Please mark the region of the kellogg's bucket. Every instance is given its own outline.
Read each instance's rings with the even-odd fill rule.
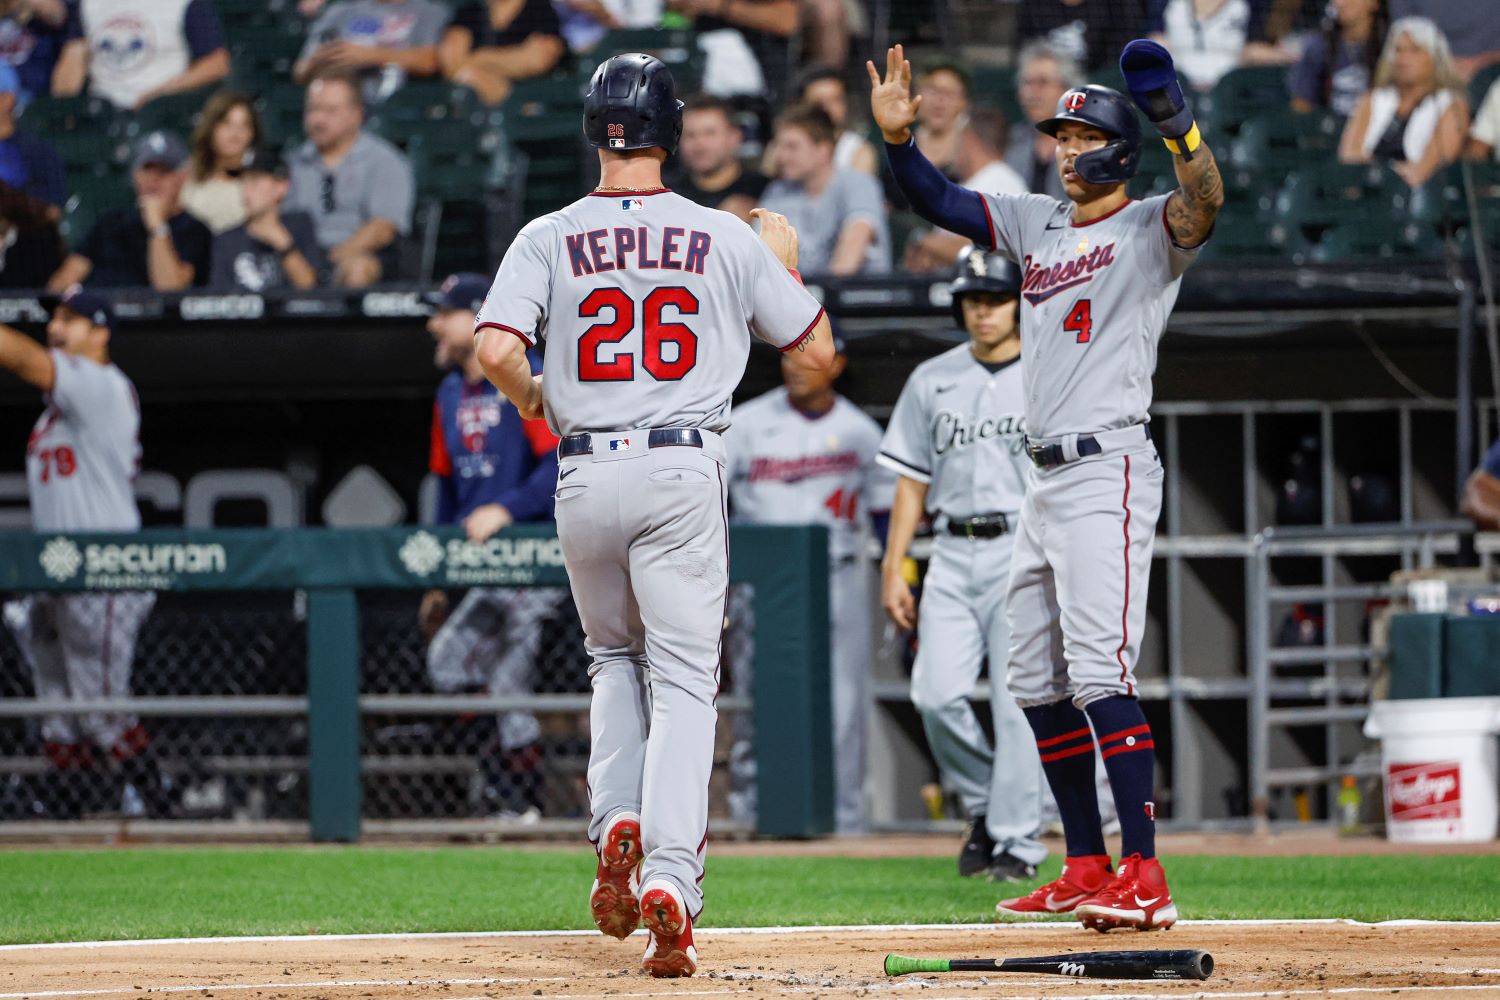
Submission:
[[[1481,842],[1495,839],[1500,821],[1500,769],[1497,765],[1497,734],[1500,730],[1500,697],[1391,700],[1375,703],[1363,729],[1367,736],[1381,738],[1388,839],[1395,842]]]

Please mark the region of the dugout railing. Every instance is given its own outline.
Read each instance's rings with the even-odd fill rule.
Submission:
[[[150,591],[159,597],[136,648],[136,695],[110,691],[91,699],[37,697],[25,681],[26,657],[9,628],[0,635],[0,665],[9,676],[0,703],[0,836],[41,836],[65,832],[131,832],[144,836],[307,836],[320,841],[354,841],[363,834],[500,836],[582,832],[587,820],[582,788],[588,702],[586,674],[571,692],[447,695],[401,689],[402,670],[381,671],[393,648],[411,651],[409,635],[396,648],[389,637],[415,628],[415,596],[435,588],[567,586],[560,548],[550,526],[513,526],[482,545],[471,544],[454,528],[149,530],[133,534],[0,533],[0,591],[6,598]],[[737,646],[721,662],[720,739],[716,754],[713,830],[744,830],[723,805],[736,780],[729,772],[732,740],[749,741],[756,832],[782,836],[814,836],[832,830],[832,771],[829,726],[827,548],[824,528],[735,526],[731,530],[731,597]],[[214,776],[237,778],[256,806],[233,818],[191,819],[193,803],[174,802],[172,818],[146,818],[119,801],[99,802],[59,823],[35,802],[45,779],[58,779],[61,768],[41,753],[40,723],[49,716],[79,719],[95,712],[139,716],[147,733],[177,733],[151,756],[179,783],[175,791],[199,794]],[[457,817],[418,797],[396,811],[373,802],[378,786],[404,778],[411,794],[431,793],[446,772],[461,782],[474,778],[475,747],[438,751],[411,720],[443,725],[510,710],[572,720],[574,738],[544,742],[554,776],[577,787],[570,806],[536,823]],[[197,668],[166,693],[139,694],[154,659],[185,658]],[[93,774],[123,784],[119,766],[96,760]]]

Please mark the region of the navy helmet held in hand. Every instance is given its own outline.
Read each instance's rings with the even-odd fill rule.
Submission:
[[[612,57],[600,65],[593,74],[584,104],[584,134],[591,146],[621,151],[657,147],[674,153],[681,135],[683,103],[676,99],[674,82],[670,70],[658,59],[644,53],[628,53]]]
[[[1141,153],[1141,130],[1134,106],[1122,95],[1113,89],[1098,85],[1089,85],[1067,91],[1059,100],[1054,116],[1036,124],[1038,130],[1055,137],[1062,124],[1072,122],[1091,126],[1112,136],[1113,140],[1102,148],[1076,156],[1073,168],[1086,183],[1099,185],[1121,183],[1135,175]]]

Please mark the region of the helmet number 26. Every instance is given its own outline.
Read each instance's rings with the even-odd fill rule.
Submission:
[[[678,318],[699,314],[699,301],[688,289],[677,285],[653,289],[641,303],[644,331],[641,359],[641,366],[657,381],[681,380],[696,365],[697,335],[685,324],[664,319],[664,310],[674,308]],[[609,360],[600,360],[600,347],[620,343],[635,329],[637,308],[635,301],[620,287],[610,286],[595,289],[579,305],[579,318],[599,318],[608,309],[613,318],[595,324],[583,333],[579,342],[578,375],[583,382],[633,381],[635,377],[635,356],[629,352],[618,352]]]
[[[1063,325],[1064,329],[1076,333],[1076,342],[1081,344],[1090,342],[1092,328],[1091,309],[1091,303],[1089,299],[1081,299],[1075,305],[1067,317]]]

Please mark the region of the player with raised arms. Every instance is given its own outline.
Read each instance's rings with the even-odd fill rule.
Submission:
[[[651,933],[641,967],[658,978],[692,975],[698,964],[691,928],[701,909],[721,635],[729,586],[724,445],[732,394],[744,373],[752,334],[778,348],[802,368],[826,371],[835,361],[829,320],[795,273],[797,240],[784,217],[759,210],[760,238],[736,216],[697,205],[661,186],[661,166],[681,137],[682,117],[669,69],[649,55],[625,53],[598,66],[585,99],[584,134],[599,151],[601,182],[588,196],[524,226],[507,252],[477,320],[478,356],[486,374],[529,420],[541,415],[560,438],[555,520],[591,660],[590,836],[600,856],[590,903],[596,926],[609,935],[626,939],[643,920]],[[539,339],[545,342],[544,375],[533,375],[525,351]]]
[[[1141,134],[1135,110],[1119,92],[1097,85],[1068,90],[1039,129],[1057,138],[1056,165],[1069,199],[981,194],[952,184],[916,149],[911,132],[922,99],[911,95],[911,68],[900,45],[889,50],[884,78],[870,62],[873,117],[883,133],[894,177],[919,215],[1020,263],[1023,390],[1030,469],[1014,549],[1007,605],[1011,628],[1009,686],[1031,726],[1064,827],[1068,857],[1061,877],[1024,896],[999,903],[1001,914],[1026,917],[1071,911],[1096,930],[1169,928],[1178,914],[1154,848],[1154,740],[1138,698],[1133,672],[1142,636],[1154,531],[1161,504],[1163,471],[1147,428],[1156,350],[1184,273],[1209,235],[1223,199],[1222,179],[1185,101],[1168,52],[1155,42],[1136,40],[1126,45],[1119,64],[1132,97],[1165,138],[1180,186],[1171,193],[1133,202],[1124,187],[1139,162]],[[1096,732],[1122,828],[1122,858],[1114,871],[1106,849],[1093,780]]]

